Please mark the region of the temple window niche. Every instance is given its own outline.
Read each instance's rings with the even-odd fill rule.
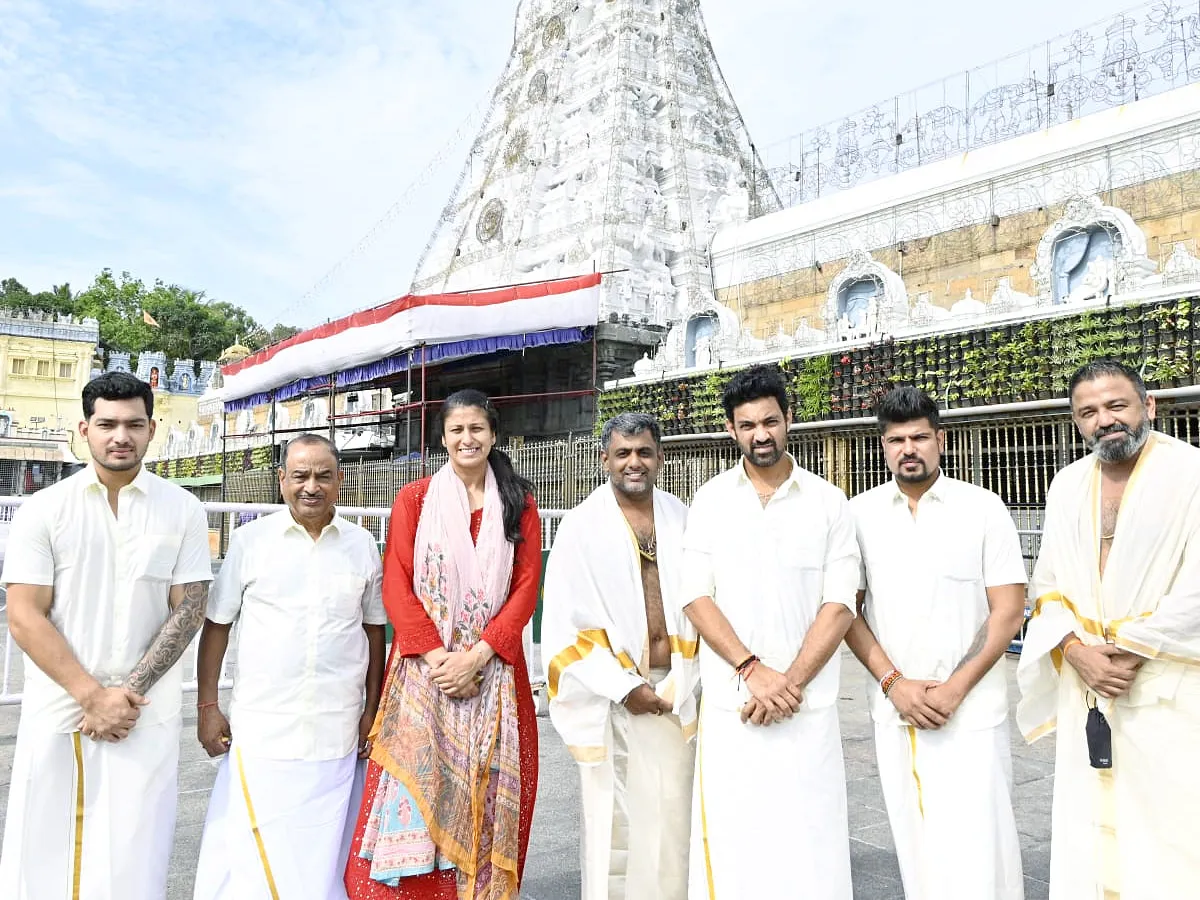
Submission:
[[[873,274],[848,282],[839,289],[838,300],[838,321],[844,317],[848,320],[850,327],[856,330],[864,328],[867,323],[867,318],[872,300],[877,300],[883,295],[883,283]]]
[[[685,337],[685,353],[684,365],[688,368],[712,365],[713,347],[715,339],[720,329],[718,318],[715,314],[706,313],[694,316],[688,320]]]
[[[1113,265],[1121,250],[1121,233],[1116,227],[1103,221],[1088,226],[1070,229],[1058,235],[1054,242],[1052,262],[1052,299],[1054,304],[1061,304],[1086,291],[1091,294],[1104,292],[1111,278]]]

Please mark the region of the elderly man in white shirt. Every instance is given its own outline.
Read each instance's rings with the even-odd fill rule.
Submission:
[[[990,491],[946,476],[939,468],[945,437],[934,401],[913,387],[898,387],[885,396],[877,410],[884,454],[894,479],[851,500],[863,560],[864,588],[859,595],[862,614],[851,626],[846,642],[875,679],[870,696],[880,776],[907,900],[956,900],[961,897],[1022,900],[1023,882],[1017,830],[1011,802],[1012,775],[1008,726],[1007,679],[1000,659],[1023,621],[1026,574],[1017,531],[1003,501]]]
[[[689,898],[755,897],[851,900],[851,886],[845,777],[837,711],[839,664],[833,658],[854,616],[860,559],[846,496],[835,486],[802,469],[785,450],[790,417],[785,387],[776,369],[757,367],[735,374],[723,396],[728,428],[744,459],[700,488],[689,513],[684,545],[682,601],[702,640],[699,656],[702,693],[694,792]]]
[[[8,620],[13,639],[26,653],[25,683],[0,862],[0,896],[7,900],[45,900],[58,897],[91,900],[160,900],[164,897],[175,825],[181,706],[181,672],[177,662],[202,623],[211,575],[207,520],[201,504],[191,495],[146,471],[140,463],[155,432],[151,387],[126,373],[110,373],[91,381],[83,391],[84,420],[79,428],[93,460],[86,469],[28,498],[15,515],[8,541],[3,580],[8,588]]]
[[[194,893],[196,900],[245,900],[302,897],[314,900],[346,900],[343,876],[348,846],[342,837],[359,804],[353,801],[357,760],[369,755],[368,736],[378,707],[383,680],[385,614],[381,594],[382,566],[377,544],[370,532],[336,515],[335,505],[342,479],[336,448],[323,437],[304,435],[288,444],[280,475],[281,491],[289,508],[236,529],[216,583],[199,651],[198,738],[211,756],[225,756],[213,790],[203,836]],[[228,720],[218,706],[218,678],[233,622],[240,621],[236,675]]]

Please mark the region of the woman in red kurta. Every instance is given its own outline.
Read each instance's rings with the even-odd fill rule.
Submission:
[[[498,420],[493,406],[479,391],[461,391],[443,403],[443,438],[450,460],[436,476],[404,486],[394,503],[384,569],[384,600],[395,633],[381,707],[372,734],[372,756],[346,874],[346,888],[351,900],[516,900],[527,849],[537,783],[537,727],[521,635],[536,606],[541,564],[541,527],[529,484],[515,475],[505,454],[494,449]]]

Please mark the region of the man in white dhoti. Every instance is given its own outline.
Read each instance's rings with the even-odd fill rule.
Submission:
[[[859,593],[861,615],[851,626],[845,641],[875,679],[870,695],[880,776],[907,900],[1022,900],[1023,882],[1018,834],[1011,801],[1012,771],[1008,723],[1007,678],[999,661],[1023,622],[1026,574],[1017,530],[1002,500],[990,491],[946,476],[939,467],[945,440],[935,401],[911,386],[889,391],[876,409],[885,459],[894,479],[851,500],[863,562],[864,590]]]
[[[211,575],[207,520],[202,505],[191,495],[146,471],[140,464],[155,431],[151,388],[127,373],[107,373],[84,387],[82,434],[93,462],[80,472],[28,498],[13,518],[2,579],[8,586],[8,622],[14,640],[26,653],[24,693],[0,861],[0,898],[14,900],[163,900],[175,826],[181,702],[181,668],[176,664],[202,623]]]
[[[582,897],[586,900],[687,900],[688,848],[694,761],[696,635],[679,602],[686,506],[675,497],[654,487],[663,459],[659,425],[652,416],[626,413],[606,423],[601,434],[602,462],[610,478],[561,521],[546,570],[542,647],[549,658],[550,717],[579,764],[582,787]]]
[[[379,705],[384,668],[384,610],[381,593],[382,567],[377,543],[371,533],[337,515],[335,507],[342,479],[336,448],[322,436],[304,435],[288,443],[280,473],[280,488],[288,508],[235,529],[215,585],[198,655],[198,738],[211,756],[225,755],[214,784],[202,841],[194,894],[196,900],[246,900],[300,897],[313,900],[347,900],[343,877],[349,843],[342,836],[360,806],[354,795],[356,762],[369,756],[368,735]],[[228,720],[218,706],[218,679],[233,622],[240,622],[233,696]]]
[[[1034,571],[1035,609],[1025,639],[1017,677],[1022,695],[1017,712],[1018,725],[1030,742],[1057,730],[1050,882],[1050,900],[1158,900],[1196,896],[1200,882],[1200,847],[1195,838],[1195,815],[1200,806],[1200,780],[1196,768],[1196,749],[1200,744],[1200,450],[1150,429],[1156,406],[1137,373],[1115,361],[1097,361],[1082,368],[1070,381],[1071,416],[1091,454],[1058,473],[1049,490],[1041,551]]]
[[[849,900],[851,896],[846,791],[837,709],[840,663],[833,658],[854,616],[860,558],[852,517],[842,491],[800,467],[785,450],[790,417],[786,391],[777,370],[758,367],[735,374],[722,397],[730,430],[744,459],[700,488],[690,509],[684,544],[684,592],[686,612],[703,639],[699,655],[702,694],[693,807],[689,897],[728,900],[755,897]]]

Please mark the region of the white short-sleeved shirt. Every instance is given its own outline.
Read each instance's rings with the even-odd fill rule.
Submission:
[[[105,489],[91,465],[84,470],[27,498],[14,516],[7,544],[2,579],[6,585],[25,584],[54,587],[49,620],[60,631],[83,668],[105,686],[119,686],[139,662],[169,616],[169,591],[172,585],[212,581],[207,519],[201,503],[191,494],[142,468],[131,483],[119,491],[117,516],[113,515]],[[69,694],[26,657],[22,719],[62,734],[77,731],[83,712]],[[180,713],[182,666],[177,663],[149,691],[138,722],[144,725],[167,721]]]
[[[853,522],[844,493],[834,485],[798,466],[793,458],[793,471],[764,508],[741,462],[700,487],[690,509],[684,541],[683,596],[689,600],[711,596],[743,643],[771,667],[783,672],[793,663],[821,606],[832,601],[855,611],[860,562]],[[729,709],[738,709],[751,697],[730,666],[702,641],[699,659],[705,700]],[[837,700],[840,664],[836,656],[811,680],[805,695],[805,705],[813,709],[835,705]]]
[[[944,681],[954,672],[990,614],[986,588],[1027,582],[1018,531],[1003,501],[990,491],[942,474],[919,500],[915,518],[909,510],[907,499],[894,480],[851,499],[863,562],[864,614],[870,627],[894,666],[909,678]],[[1003,722],[1008,712],[1007,682],[1002,666],[996,665],[973,689],[946,727],[987,728]],[[869,691],[873,719],[881,723],[902,724],[897,711],[876,686]]]
[[[236,744],[246,752],[262,758],[313,761],[343,758],[357,747],[369,653],[363,625],[385,625],[387,620],[382,601],[382,563],[376,540],[368,531],[336,515],[315,542],[287,509],[259,519],[235,530],[210,599],[208,619],[221,624],[240,623],[230,722]]]

